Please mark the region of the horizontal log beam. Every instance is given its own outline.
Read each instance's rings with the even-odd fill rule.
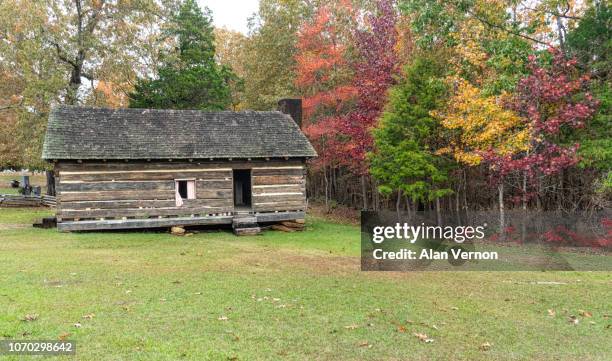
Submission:
[[[283,168],[275,169],[271,168],[261,169],[255,169],[257,168],[252,169],[252,174],[255,176],[304,176],[304,169],[300,167],[298,168]]]
[[[256,213],[257,222],[276,222],[280,221],[289,220],[301,219],[305,218],[305,213],[300,211],[301,212],[282,212],[260,213]]]
[[[206,162],[195,160],[191,162],[183,161],[175,161],[171,162],[165,161],[152,161],[148,162],[136,161],[128,161],[130,162],[110,160],[106,162],[94,161],[96,162],[86,161],[79,163],[71,163],[64,161],[57,162],[57,169],[68,171],[85,171],[108,170],[136,170],[140,169],[147,170],[172,169],[194,168],[194,167],[210,169],[228,168],[239,169],[247,169],[265,167],[303,166],[303,161],[299,160],[278,161],[274,160],[266,161],[262,160],[244,161],[218,161],[214,162],[206,161]]]
[[[175,206],[176,202],[173,198],[172,200],[120,200],[98,201],[73,201],[69,202],[65,201],[61,203],[61,207],[67,209],[106,209],[129,208],[138,208],[142,207],[157,208],[171,207]]]
[[[193,208],[173,207],[171,208],[153,208],[131,209],[109,209],[79,210],[63,209],[56,214],[62,218],[107,218],[112,217],[116,218],[123,217],[143,217],[166,216],[181,216],[195,214],[202,214],[225,213],[233,211],[232,207],[203,207]]]
[[[59,188],[56,190],[60,192],[65,191],[97,191],[120,190],[174,190],[175,186],[175,181],[132,181],[128,182],[122,181],[116,181],[114,182],[99,182],[77,183],[60,183]]]
[[[305,193],[305,189],[304,185],[300,184],[285,184],[281,185],[256,185],[252,187],[253,194],[268,193],[281,193],[294,192]]]
[[[141,181],[164,180],[186,179],[207,180],[231,180],[232,175],[231,171],[172,171],[132,172],[123,172],[119,171],[115,172],[85,173],[69,173],[60,171],[59,179],[60,183],[75,181],[89,182],[110,181]]]
[[[305,184],[305,180],[303,176],[253,176],[252,178],[253,182],[253,186],[263,185],[296,184]]]
[[[85,192],[59,192],[59,196],[60,202],[79,201],[113,200],[170,200],[175,198],[175,190],[153,191],[142,191],[132,190],[130,191],[103,191],[95,192],[97,191]]]
[[[158,228],[176,226],[210,225],[215,224],[231,224],[233,216],[209,216],[205,217],[184,217],[153,219],[139,219],[117,220],[74,221],[57,223],[58,231],[82,231],[105,230],[133,229],[144,228]]]

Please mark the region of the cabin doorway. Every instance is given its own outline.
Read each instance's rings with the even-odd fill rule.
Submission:
[[[252,191],[251,190],[251,169],[233,169],[233,182],[234,204],[234,208],[250,208],[251,206]]]

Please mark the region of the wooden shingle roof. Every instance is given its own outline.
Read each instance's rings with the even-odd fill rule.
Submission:
[[[308,140],[290,116],[277,111],[246,111],[242,112],[216,111],[132,109],[113,109],[66,106],[58,106],[51,110],[42,155],[43,159],[50,160],[73,159],[192,159],[217,158],[316,157],[316,152]]]

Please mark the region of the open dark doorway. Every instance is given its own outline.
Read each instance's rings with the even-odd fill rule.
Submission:
[[[234,207],[251,207],[251,173],[250,169],[241,170],[235,169],[233,172],[234,201]]]

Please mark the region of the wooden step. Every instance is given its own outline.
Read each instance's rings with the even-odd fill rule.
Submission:
[[[248,227],[246,228],[234,228],[234,234],[238,235],[239,236],[256,235],[261,233],[261,228],[259,227]]]
[[[257,218],[254,216],[245,216],[237,217],[235,215],[232,221],[233,228],[245,228],[251,226],[257,226]]]

